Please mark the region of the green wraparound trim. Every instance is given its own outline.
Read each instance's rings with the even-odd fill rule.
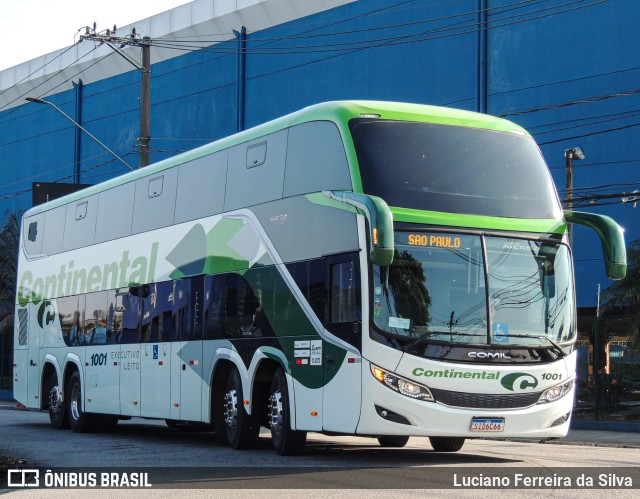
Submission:
[[[396,222],[402,222],[459,227],[493,230],[502,230],[522,232],[564,234],[566,226],[562,219],[555,220],[543,219],[523,219],[492,217],[473,215],[468,215],[426,211],[396,207],[390,207],[391,211]]]

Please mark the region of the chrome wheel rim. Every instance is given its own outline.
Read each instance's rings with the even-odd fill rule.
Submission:
[[[227,391],[224,398],[224,419],[227,426],[234,429],[237,427],[238,411],[238,402],[237,391],[234,389],[232,389]]]
[[[282,434],[283,424],[283,415],[282,392],[277,389],[269,398],[269,403],[268,420],[271,431],[278,436]]]
[[[52,415],[57,417],[62,413],[63,405],[60,387],[57,385],[51,387],[49,394],[49,409]]]
[[[80,417],[80,389],[79,384],[74,384],[71,395],[71,401],[70,408],[71,414],[74,420],[78,420]]]

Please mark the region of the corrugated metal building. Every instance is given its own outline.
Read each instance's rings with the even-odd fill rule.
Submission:
[[[625,227],[628,241],[640,238],[640,211],[621,199],[633,200],[633,191],[640,191],[640,94],[640,40],[635,33],[640,22],[640,4],[634,0],[456,0],[198,0],[117,30],[117,36],[149,36],[151,40],[151,159],[156,161],[317,102],[338,99],[392,100],[449,106],[507,117],[529,129],[539,143],[563,197],[565,186],[565,149],[580,146],[587,158],[575,163],[574,190],[577,206],[611,215]],[[25,97],[46,98],[74,118],[136,168],[138,164],[141,72],[108,46],[86,41],[0,72],[0,211],[30,207],[32,182],[75,182],[74,171],[78,165],[81,183],[95,183],[125,173],[127,169],[50,107],[25,103]],[[574,235],[579,306],[595,304],[597,283],[606,284],[597,237],[578,228]],[[141,60],[139,47],[126,47],[121,50],[135,61]],[[242,50],[242,27],[246,27],[246,50]]]

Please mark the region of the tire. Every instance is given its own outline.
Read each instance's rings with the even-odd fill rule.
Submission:
[[[223,401],[223,413],[227,440],[230,446],[234,449],[252,449],[256,447],[258,440],[260,427],[255,415],[249,415],[246,411],[243,403],[244,397],[241,380],[238,371],[234,368],[229,375]]]
[[[267,411],[268,421],[271,432],[273,446],[277,453],[281,455],[297,455],[303,452],[306,441],[307,432],[303,431],[296,431],[291,428],[290,413],[290,408],[287,383],[285,375],[282,369],[277,369],[272,379]]]
[[[49,410],[48,408],[50,422],[51,426],[56,429],[68,429],[69,427],[66,410],[66,405],[61,395],[62,391],[58,381],[57,373],[54,372],[50,380],[49,389]]]
[[[66,409],[69,425],[72,430],[79,433],[90,432],[97,431],[100,420],[98,415],[86,413],[82,410],[82,401],[83,401],[80,375],[76,370],[71,376],[68,383],[65,397],[66,405]]]
[[[170,419],[165,419],[165,422],[168,428],[173,429],[177,428],[178,424],[178,421]]]
[[[215,385],[212,391],[212,406],[211,410],[214,436],[214,439],[220,441],[225,441],[227,437],[226,434],[226,428],[224,412],[224,402],[225,392],[224,387],[222,387]]]
[[[431,445],[436,452],[457,452],[462,448],[466,438],[446,437],[429,437]]]
[[[406,436],[380,436],[377,438],[381,447],[398,448],[404,447],[407,443],[410,437]]]

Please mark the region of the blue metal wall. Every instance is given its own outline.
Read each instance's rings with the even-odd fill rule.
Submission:
[[[444,105],[504,115],[529,129],[540,144],[562,196],[564,192],[564,149],[580,146],[588,158],[575,164],[574,189],[613,184],[609,190],[587,189],[577,191],[585,195],[640,190],[640,142],[638,138],[640,95],[623,93],[640,89],[640,39],[634,32],[640,21],[640,3],[635,0],[542,0],[531,2],[516,0],[363,0],[247,36],[244,113],[246,128],[314,103],[337,99],[380,99]],[[158,160],[235,132],[239,118],[236,99],[238,56],[227,51],[238,46],[232,35],[226,43],[159,63],[152,67],[152,161]],[[74,134],[72,126],[50,108],[29,104],[0,112],[0,210],[29,207],[31,181],[73,180]],[[139,72],[132,72],[83,86],[82,124],[136,167],[135,143],[139,133]],[[595,304],[597,282],[606,286],[599,243],[594,235],[577,227],[574,238],[579,306]],[[124,173],[125,169],[84,135],[81,150],[82,182],[93,183]],[[626,228],[628,241],[640,238],[640,210],[620,203],[619,197],[610,200],[613,204],[593,208],[617,219]],[[71,90],[47,97],[71,116],[75,113],[75,90]],[[477,30],[486,19],[488,31]]]

